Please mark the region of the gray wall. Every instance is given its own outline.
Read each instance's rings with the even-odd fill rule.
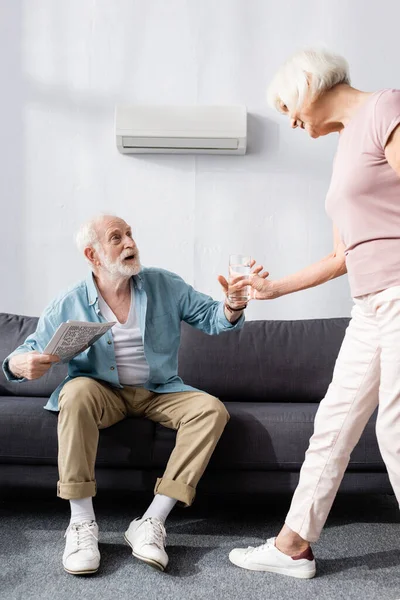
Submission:
[[[400,86],[398,59],[398,29],[400,6],[397,0],[310,0],[278,2],[267,0],[45,0],[1,0],[0,72],[2,84],[0,107],[2,130],[0,154],[1,218],[0,310],[37,315],[54,294],[86,274],[86,265],[72,245],[73,232],[81,221],[99,211],[112,210],[132,223],[144,264],[172,269],[201,290],[221,298],[216,276],[226,272],[229,253],[248,252],[264,264],[276,279],[321,258],[332,250],[331,224],[323,209],[337,136],[311,141],[303,131],[291,131],[287,120],[266,107],[264,91],[275,70],[286,56],[303,45],[323,44],[345,55],[350,62],[354,85],[366,90]],[[113,125],[114,105],[118,103],[246,103],[249,113],[249,153],[245,157],[199,156],[122,157],[115,148]],[[348,315],[351,304],[346,277],[325,286],[270,302],[252,302],[249,318],[310,318]]]

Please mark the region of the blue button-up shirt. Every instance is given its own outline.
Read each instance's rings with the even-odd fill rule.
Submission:
[[[135,304],[143,342],[145,355],[149,366],[149,378],[143,386],[148,390],[159,393],[168,393],[194,390],[195,388],[184,384],[181,378],[177,375],[180,338],[180,322],[184,321],[208,334],[216,334],[237,329],[243,326],[244,315],[233,325],[226,319],[222,302],[215,301],[210,297],[195,290],[176,274],[158,268],[143,268],[139,275],[133,277],[135,292]],[[69,320],[100,322],[105,320],[100,313],[97,289],[91,272],[86,280],[81,281],[52,301],[40,318],[35,332],[27,337],[24,343],[4,360],[3,369],[7,378],[12,381],[25,381],[15,377],[8,367],[8,360],[15,354],[32,351],[42,352],[60,324]],[[65,383],[75,377],[84,376],[102,380],[118,388],[123,388],[119,381],[112,335],[110,330],[95,343],[68,363],[68,376],[52,394],[45,408],[57,411],[59,393]]]

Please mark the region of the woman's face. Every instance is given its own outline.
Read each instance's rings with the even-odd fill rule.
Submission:
[[[282,105],[282,111],[289,116],[290,120],[291,126],[294,129],[299,127],[307,132],[309,136],[315,139],[337,130],[332,123],[329,123],[326,112],[324,109],[324,100],[323,96],[320,96],[313,100],[308,97],[305,97],[303,104],[300,108],[296,108],[290,111],[287,106]]]

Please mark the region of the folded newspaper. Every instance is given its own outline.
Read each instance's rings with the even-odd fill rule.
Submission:
[[[43,351],[43,354],[50,354],[59,356],[61,361],[66,362],[70,360],[85,350],[94,343],[112,327],[117,322],[108,322],[98,323],[78,321],[68,321],[59,326],[52,338]]]

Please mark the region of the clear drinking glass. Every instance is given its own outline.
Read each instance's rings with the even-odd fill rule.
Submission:
[[[232,254],[229,258],[229,284],[234,280],[236,282],[248,278],[251,272],[251,257],[249,256],[237,254]],[[234,293],[230,294],[228,288],[228,299],[231,303],[242,304],[247,303],[250,297],[250,286],[247,286],[242,289]]]

